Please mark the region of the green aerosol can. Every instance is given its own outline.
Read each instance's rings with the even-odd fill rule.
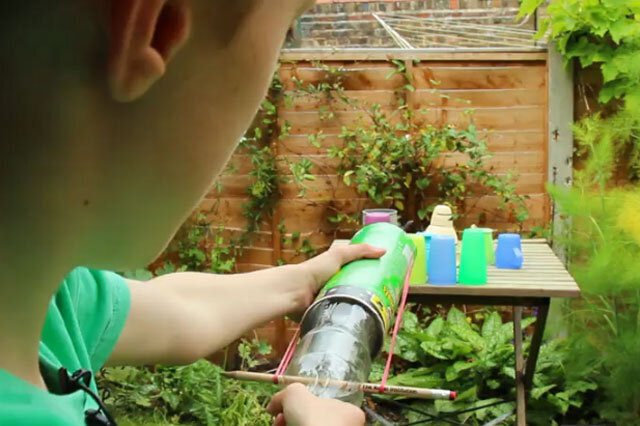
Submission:
[[[358,389],[333,388],[322,385],[330,380],[340,380],[356,382],[366,381],[370,372],[371,360],[378,355],[395,315],[401,296],[403,285],[411,271],[411,267],[415,254],[415,247],[405,232],[397,226],[387,223],[375,223],[362,228],[352,239],[350,244],[364,243],[386,249],[386,253],[379,259],[363,259],[349,263],[327,282],[318,295],[315,301],[304,314],[301,325],[301,341],[287,370],[286,375],[310,377],[318,380],[308,388],[318,396],[338,399],[360,405],[363,395]]]

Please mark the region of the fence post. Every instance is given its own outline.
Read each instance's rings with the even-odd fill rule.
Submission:
[[[569,187],[572,183],[573,149],[573,139],[572,124],[574,117],[574,103],[573,68],[570,62],[565,70],[562,55],[556,50],[555,45],[549,45],[547,65],[548,73],[548,130],[547,140],[548,152],[548,166],[547,177],[549,183]],[[551,199],[550,206],[550,213],[552,226],[551,235],[554,251],[565,264],[567,260],[566,248],[559,237],[566,233],[570,225],[566,220],[562,219],[555,203]]]

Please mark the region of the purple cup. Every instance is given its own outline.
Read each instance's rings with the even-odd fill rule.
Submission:
[[[364,224],[365,226],[370,224],[383,222],[387,223],[391,223],[391,214],[384,212],[365,212],[364,219]]]

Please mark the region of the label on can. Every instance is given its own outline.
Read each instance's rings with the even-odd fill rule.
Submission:
[[[363,259],[352,262],[346,265],[328,281],[318,295],[317,300],[327,297],[337,297],[343,295],[353,299],[354,295],[362,303],[373,308],[381,318],[385,333],[389,330],[391,321],[399,303],[404,282],[415,253],[415,247],[405,232],[398,227],[387,223],[376,223],[363,228],[353,237],[350,244],[357,244],[364,243],[374,246],[385,248],[387,252],[379,259]]]

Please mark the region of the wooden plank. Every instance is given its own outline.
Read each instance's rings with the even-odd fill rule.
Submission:
[[[444,108],[429,109],[425,111],[417,111],[415,117],[417,122],[422,122],[440,126],[451,125],[461,128],[465,128],[472,124],[478,129],[484,130],[485,129],[496,131],[513,130],[536,130],[543,131],[544,125],[545,109],[541,106],[523,106],[519,107],[477,108],[470,110],[466,108]]]
[[[293,174],[289,166],[290,163],[297,163],[304,159],[308,160],[312,163],[312,167],[310,169],[310,174],[315,175],[323,175],[335,176],[340,160],[336,158],[329,157],[328,155],[318,155],[308,154],[303,156],[299,155],[279,155],[278,158],[280,160],[279,167],[279,173],[283,176],[289,176]]]
[[[479,135],[487,140],[487,145],[490,151],[494,153],[506,151],[519,151],[523,152],[530,151],[540,151],[544,150],[545,138],[544,132],[540,129],[529,130],[519,129],[518,130],[502,131],[497,131],[493,130],[485,132],[479,132]]]
[[[249,247],[245,247],[242,254],[237,258],[237,263],[268,265],[272,265],[273,248],[265,248]]]
[[[544,134],[542,130],[538,130],[480,131],[479,136],[485,139],[490,152],[496,154],[500,152],[531,152],[542,153],[544,144]],[[278,141],[278,154],[284,154],[313,155],[322,155],[326,154],[328,148],[335,145],[342,146],[342,140],[335,134],[331,135],[324,131],[324,137],[318,140],[320,147],[314,146],[308,139],[308,135],[304,134],[292,135],[282,140]]]
[[[357,212],[371,205],[371,200],[364,198],[353,198],[355,199],[335,200],[326,200],[320,201],[293,199],[283,199],[280,203],[282,216],[287,230],[294,230],[320,232],[333,232],[336,227],[327,220],[328,217],[336,214],[336,210],[341,211]]]
[[[340,94],[348,99],[348,103],[336,97],[328,98],[323,94],[306,94],[293,91],[286,91],[284,96],[291,99],[290,103],[283,102],[279,107],[279,111],[317,111],[321,108],[325,108],[334,111],[350,111],[356,109],[368,109],[374,104],[378,104],[382,106],[388,106],[395,105],[398,99],[398,95],[395,91],[389,90],[345,90]]]
[[[342,88],[346,90],[394,90],[403,87],[406,83],[405,78],[399,74],[392,74],[397,69],[388,63],[381,66],[374,66],[370,63],[364,63],[360,67],[352,66],[346,68],[340,76]],[[297,81],[303,82],[302,86],[307,87],[309,83],[315,85],[327,79],[327,72],[318,67],[310,66],[305,66],[289,67],[281,66],[279,73],[283,85],[286,90],[296,90],[298,87]]]
[[[335,175],[316,175],[315,180],[305,182],[306,192],[304,198],[310,200],[322,201],[323,200],[342,200],[347,199],[362,198],[363,196],[359,195],[355,186],[347,186],[339,176]],[[282,193],[282,198],[287,199],[293,199],[297,198],[301,188],[296,184],[292,182],[280,185]]]
[[[486,195],[482,197],[470,197],[465,200],[465,215],[461,223],[473,224],[474,222],[479,225],[482,224],[482,218],[488,218],[489,221],[501,222],[501,218],[505,217],[509,218],[510,214],[499,209],[499,200],[497,196],[490,195]],[[531,194],[529,199],[524,201],[529,211],[530,216],[535,219],[541,219],[545,217],[544,202],[546,194]]]
[[[272,267],[272,265],[253,264],[241,263],[236,263],[236,269],[237,273],[245,273],[252,272],[260,270],[268,269]]]
[[[464,286],[461,285],[451,286],[417,285],[410,287],[410,294],[432,295],[436,296],[441,295],[455,296],[502,297],[533,297],[538,298],[549,297],[572,298],[580,297],[580,291],[577,287],[568,286],[564,287],[552,288],[526,287],[510,285],[506,285]]]
[[[536,88],[524,88],[509,89],[497,88],[499,89],[473,89],[469,90],[459,89],[440,90],[424,89],[416,90],[413,95],[414,99],[413,108],[448,107],[468,108],[489,107],[537,106],[544,106],[545,96],[544,90]]]
[[[418,89],[494,89],[517,88],[546,88],[546,69],[544,64],[535,66],[459,67],[433,67],[422,63],[415,67],[413,75],[414,86]]]
[[[383,60],[388,61],[394,59],[405,60],[444,61],[545,61],[548,55],[545,49],[534,48],[523,50],[516,49],[505,51],[462,49],[451,50],[441,49],[391,49],[387,48],[381,49],[346,49],[283,49],[280,54],[280,61],[360,61]]]
[[[544,159],[540,151],[526,152],[500,152],[492,154],[492,156],[484,159],[484,162],[488,169],[492,169],[496,172],[514,171],[522,174],[533,173],[542,173],[546,176],[544,168]],[[457,153],[446,153],[442,155],[445,167],[453,167],[461,164],[465,164],[471,160],[467,154]]]
[[[495,131],[514,130],[534,130],[543,131],[544,125],[545,109],[539,106],[525,106],[523,107],[477,108],[472,110],[461,108],[436,108],[417,111],[414,117],[417,123],[424,123],[438,126],[451,125],[461,128],[465,128],[472,124],[482,130],[486,129]],[[314,111],[285,111],[280,114],[280,125],[287,122],[291,125],[290,134],[295,135],[317,133],[321,131],[325,134],[339,134],[344,126],[349,127],[370,126],[372,122],[370,115],[365,111],[336,111],[330,119]],[[393,124],[400,121],[401,117],[390,108],[383,108],[388,121]]]
[[[219,178],[221,191],[219,193],[217,187],[212,189],[207,196],[210,197],[237,198],[247,199],[248,195],[247,189],[250,184],[255,181],[255,178],[245,175],[236,175],[226,176]]]
[[[249,201],[247,199],[239,198],[222,198],[217,202],[218,208],[214,211],[210,211],[207,215],[207,220],[214,224],[236,229],[241,229],[247,226],[248,222],[245,216],[244,218],[242,204],[243,204]],[[259,224],[259,230],[269,232],[271,227],[269,218],[265,217]],[[208,200],[206,199],[201,203],[200,208],[207,207],[214,200]]]
[[[343,181],[341,177],[337,175],[314,174],[315,180],[303,182],[306,189],[304,198],[312,200],[341,199],[348,199],[362,197],[363,195],[358,193],[355,185],[347,186]],[[544,192],[545,176],[541,173],[524,173],[513,178],[517,194],[539,194]],[[223,195],[241,197],[246,196],[245,180],[234,181],[231,177],[224,180],[223,189]],[[299,197],[301,186],[291,181],[279,185],[282,192],[282,198],[294,199]],[[470,183],[469,188],[474,195],[479,196],[488,190],[481,185]],[[326,166],[322,170],[315,162],[317,157],[310,160],[315,163],[311,173],[323,172],[330,169]],[[497,177],[506,175],[495,170]],[[290,171],[282,175],[291,175]],[[453,163],[448,167],[453,168]]]
[[[418,89],[493,89],[516,88],[545,88],[546,81],[544,65],[536,66],[495,66],[475,67],[453,66],[433,66],[433,64],[421,63],[414,68],[413,77],[413,85]],[[395,73],[395,67],[388,64],[384,66],[374,66],[370,63],[364,63],[359,66],[353,66],[345,67],[339,77],[343,88],[347,90],[395,90],[404,86],[407,82],[402,75]],[[296,67],[289,67],[281,66],[279,74],[285,90],[295,90],[299,87],[296,81],[303,82],[302,86],[319,83],[327,80],[327,72],[318,67],[300,65]]]

